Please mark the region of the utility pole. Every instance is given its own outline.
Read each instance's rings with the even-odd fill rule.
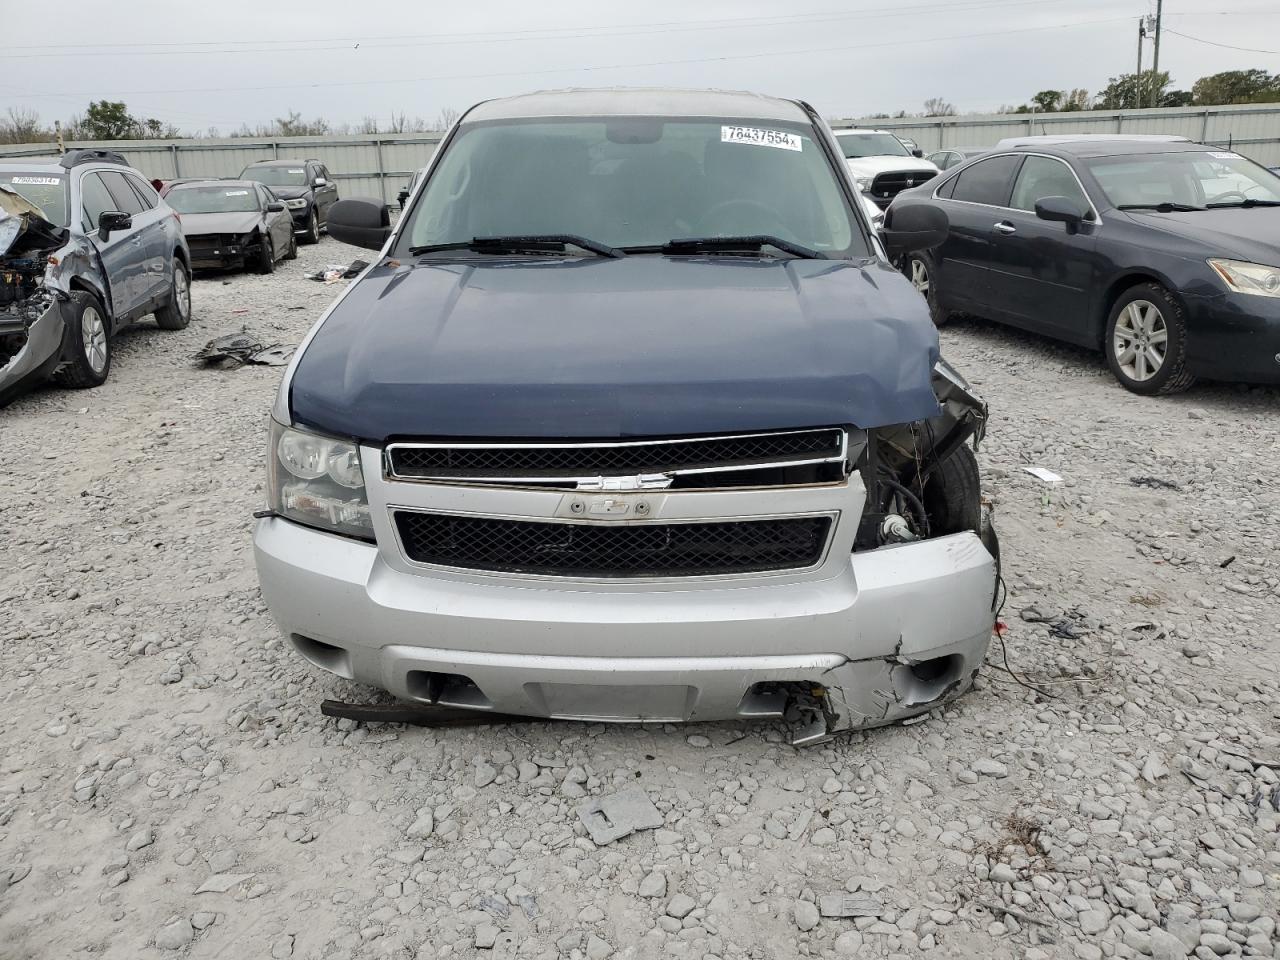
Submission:
[[[1154,34],[1153,49],[1153,65],[1152,69],[1153,77],[1152,106],[1157,108],[1158,104],[1159,89],[1157,77],[1159,69],[1159,62],[1161,35],[1162,13],[1163,0],[1157,0],[1157,5]]]
[[[1134,77],[1135,83],[1135,107],[1142,108],[1142,92],[1141,87],[1143,42],[1146,36],[1146,17],[1140,17],[1138,23],[1137,65]]]

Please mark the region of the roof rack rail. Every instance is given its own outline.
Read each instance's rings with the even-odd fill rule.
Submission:
[[[128,166],[128,162],[122,154],[110,150],[81,148],[69,150],[62,156],[59,162],[62,167],[68,169],[81,164],[93,162],[100,163],[110,163]]]

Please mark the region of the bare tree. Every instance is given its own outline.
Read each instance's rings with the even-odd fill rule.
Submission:
[[[954,105],[941,98],[930,98],[924,102],[924,115],[929,117],[940,116],[953,116],[957,114]]]
[[[0,119],[0,143],[18,144],[39,142],[50,138],[52,132],[42,124],[37,113],[30,109],[10,107],[6,119]]]
[[[435,126],[436,130],[444,131],[452,127],[459,118],[461,114],[456,109],[449,107],[445,107],[439,112]]]

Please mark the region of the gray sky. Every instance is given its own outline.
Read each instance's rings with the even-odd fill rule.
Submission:
[[[5,0],[0,16],[5,42],[0,58],[0,113],[10,107],[36,109],[46,121],[82,112],[89,99],[125,100],[134,115],[153,116],[187,130],[252,126],[294,110],[338,124],[402,112],[432,120],[444,108],[462,109],[481,99],[551,87],[628,85],[711,86],[806,98],[826,116],[855,116],[878,111],[921,111],[924,99],[943,96],[963,114],[1022,102],[1041,89],[1082,87],[1097,93],[1111,76],[1135,69],[1137,17],[1154,10],[1155,0],[799,0],[783,5],[763,0],[657,0],[625,5],[612,0],[484,0],[478,3],[375,4],[314,0],[305,3],[220,0],[191,13],[169,0],[116,0],[108,6],[78,0],[50,6]],[[1242,52],[1203,42],[1280,51],[1280,10],[1274,0],[1166,0],[1164,26],[1201,42],[1165,32],[1160,63],[1184,89],[1205,73],[1254,67],[1280,72],[1280,52]]]

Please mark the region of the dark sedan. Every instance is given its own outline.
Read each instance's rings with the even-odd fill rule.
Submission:
[[[975,314],[1104,351],[1112,372],[1123,386],[1141,395],[1169,393],[1187,388],[1197,377],[1267,383],[1280,383],[1280,177],[1234,152],[1188,142],[1117,142],[1066,142],[999,150],[951,169],[930,184],[901,193],[889,210],[888,225],[897,211],[920,205],[944,209],[950,222],[948,239],[939,247],[907,256],[904,269],[928,300],[937,324],[957,311]]]
[[[191,252],[193,268],[253,267],[260,273],[272,273],[278,259],[295,259],[297,252],[292,219],[283,203],[260,184],[250,181],[219,180],[183,183],[172,187],[165,199],[180,215],[183,232]]]

